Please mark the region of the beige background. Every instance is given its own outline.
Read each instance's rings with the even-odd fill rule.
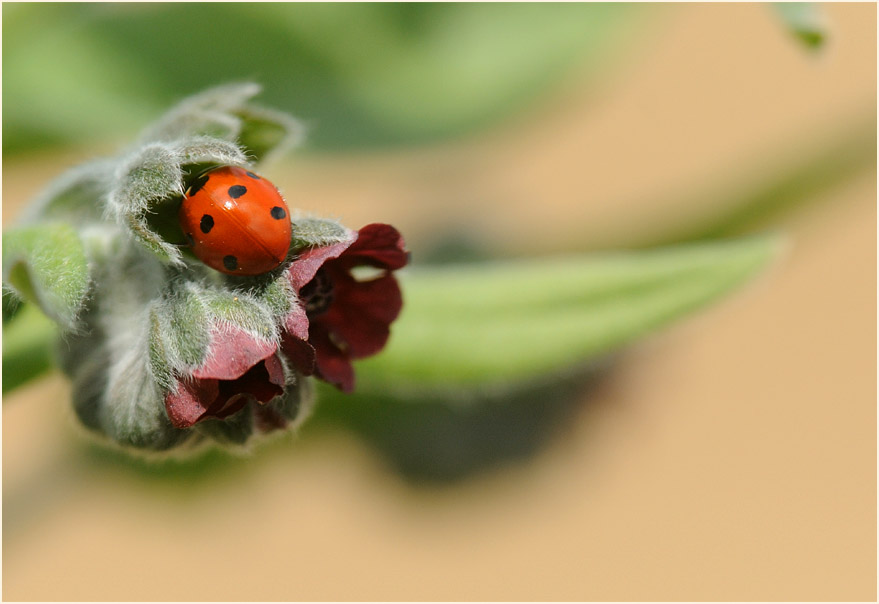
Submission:
[[[3,598],[9,600],[363,600],[590,600],[876,600],[876,172],[863,174],[784,220],[792,245],[786,257],[748,288],[697,316],[650,338],[631,351],[566,433],[536,459],[450,487],[411,487],[392,474],[368,448],[349,436],[305,431],[298,440],[259,449],[251,461],[233,465],[223,479],[160,481],[88,455],[68,413],[69,386],[53,374],[3,400]],[[513,124],[478,137],[425,150],[345,157],[300,156],[267,170],[294,205],[337,216],[352,225],[380,219],[396,223],[415,242],[462,216],[510,250],[527,235],[532,249],[548,249],[556,237],[581,238],[587,248],[626,237],[697,208],[681,207],[682,193],[771,165],[770,159],[814,142],[876,107],[876,5],[827,5],[832,38],[824,53],[813,57],[787,37],[765,5],[694,5],[655,7],[641,45],[632,47],[599,90],[574,84]],[[4,223],[49,179],[94,149],[3,163]]]

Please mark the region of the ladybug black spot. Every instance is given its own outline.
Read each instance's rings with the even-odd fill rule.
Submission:
[[[201,219],[200,224],[200,228],[202,232],[206,234],[210,232],[214,225],[214,220],[212,216],[206,213]]]
[[[271,209],[270,213],[273,218],[278,220],[282,219],[286,217],[286,211],[282,207],[276,206]]]
[[[192,184],[187,192],[187,196],[192,196],[202,189],[209,179],[209,174],[204,174],[196,179]]]
[[[228,193],[231,198],[236,199],[244,195],[247,191],[246,187],[241,185],[233,185],[228,189]]]
[[[223,264],[227,270],[236,270],[238,266],[237,258],[233,255],[228,255],[223,258]]]
[[[262,179],[259,176],[249,171],[245,171],[246,175],[254,179],[258,180]]]

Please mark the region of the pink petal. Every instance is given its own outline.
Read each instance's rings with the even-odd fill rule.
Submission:
[[[256,364],[272,355],[276,351],[276,347],[273,343],[259,339],[237,327],[229,325],[224,327],[215,326],[211,333],[211,341],[207,358],[201,367],[192,372],[193,377],[204,379],[232,380],[240,377]]]
[[[302,340],[307,340],[309,323],[305,308],[301,304],[295,303],[290,313],[284,318],[284,327],[287,333]]]
[[[285,379],[283,366],[277,355],[273,355],[265,360],[264,363],[267,371],[270,383],[283,387],[285,384]]]
[[[286,275],[297,293],[306,284],[313,278],[318,270],[327,260],[338,257],[355,242],[358,236],[356,232],[349,230],[349,239],[345,241],[331,245],[311,248],[303,252],[295,259],[287,270]]]
[[[274,354],[247,370],[242,376],[231,380],[205,379],[186,379],[177,381],[177,392],[168,393],[165,398],[166,411],[171,422],[176,428],[188,428],[203,419],[210,417],[222,419],[237,413],[249,402],[266,403],[282,393],[285,382],[284,370],[279,358]]]

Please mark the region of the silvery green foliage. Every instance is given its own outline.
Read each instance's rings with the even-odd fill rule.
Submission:
[[[263,162],[286,151],[301,141],[304,135],[304,127],[289,115],[250,103],[250,99],[259,93],[261,87],[251,82],[217,87],[186,99],[141,134],[139,144],[158,142],[169,142],[196,136],[209,136],[223,140],[237,141],[247,152],[249,156]]]
[[[148,215],[161,213],[164,205],[170,205],[181,198],[184,192],[185,166],[207,164],[248,166],[244,152],[235,143],[203,136],[168,142],[148,143],[121,159],[111,188],[106,199],[106,212],[124,228],[128,228],[131,235],[163,260],[177,264],[182,264],[182,256],[175,242],[169,241],[157,232],[148,221]]]
[[[41,225],[30,225],[5,234],[2,241],[3,259],[4,288],[39,305],[47,315],[67,330],[76,326],[76,318],[84,302],[88,289],[88,263],[83,243],[73,227],[65,223],[49,223]]]
[[[179,201],[187,174],[198,167],[226,164],[248,166],[288,148],[301,139],[303,128],[291,116],[252,105],[248,101],[261,90],[257,84],[245,83],[217,87],[185,100],[142,133],[136,145],[117,156],[88,162],[65,173],[32,203],[22,220],[24,226],[61,220],[79,229],[106,225],[109,218],[120,226],[116,235],[130,237],[166,262],[179,265],[183,263],[178,240],[169,240],[167,233],[160,233],[154,218],[168,214],[167,206]],[[63,295],[71,307],[63,311],[51,307],[32,295],[27,282],[10,283],[8,276],[11,267],[4,264],[4,284],[19,297],[38,303],[49,316],[75,317],[86,294],[78,284],[89,281],[89,263],[66,262],[59,251],[54,275],[61,283],[77,283]],[[27,246],[27,237],[22,234],[16,246],[16,262],[38,275],[40,249]],[[72,328],[71,318],[61,323],[64,328]],[[15,230],[9,230],[3,236],[15,238]]]
[[[72,377],[75,413],[87,428],[122,446],[160,451],[207,440],[240,445],[246,443],[254,432],[253,417],[243,412],[222,421],[208,420],[185,430],[172,427],[164,407],[164,396],[175,388],[178,380],[204,364],[211,345],[211,329],[236,328],[261,341],[277,345],[280,339],[279,326],[297,299],[281,270],[253,278],[227,277],[182,254],[174,228],[187,177],[211,165],[255,166],[267,156],[288,148],[301,137],[302,128],[289,116],[249,104],[260,88],[253,84],[235,84],[212,89],[186,100],[145,130],[135,145],[115,157],[86,163],[61,176],[35,201],[19,227],[4,233],[4,289],[37,304],[67,332],[58,346],[60,366]],[[304,419],[311,404],[311,385],[285,364],[286,389],[267,406],[294,426]],[[293,223],[291,254],[301,248],[344,240],[347,231],[333,221],[298,217]]]

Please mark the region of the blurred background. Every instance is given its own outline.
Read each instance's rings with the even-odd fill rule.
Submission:
[[[93,156],[113,153],[175,101],[211,85],[248,78],[265,86],[260,102],[301,117],[310,132],[302,149],[261,170],[279,186],[292,206],[338,218],[353,227],[379,220],[399,226],[419,263],[651,246],[771,229],[786,234],[790,249],[768,274],[723,302],[637,345],[542,415],[524,402],[510,400],[504,416],[454,417],[449,425],[472,430],[470,441],[502,443],[495,449],[413,451],[397,446],[359,414],[373,402],[331,396],[295,439],[281,439],[242,459],[215,454],[196,464],[144,464],[96,448],[77,432],[69,407],[69,385],[57,371],[3,396],[3,599],[26,600],[876,600],[876,5],[817,5],[822,45],[803,44],[776,6],[761,4],[29,4],[3,4],[3,225],[11,225],[26,202],[63,171]]]

